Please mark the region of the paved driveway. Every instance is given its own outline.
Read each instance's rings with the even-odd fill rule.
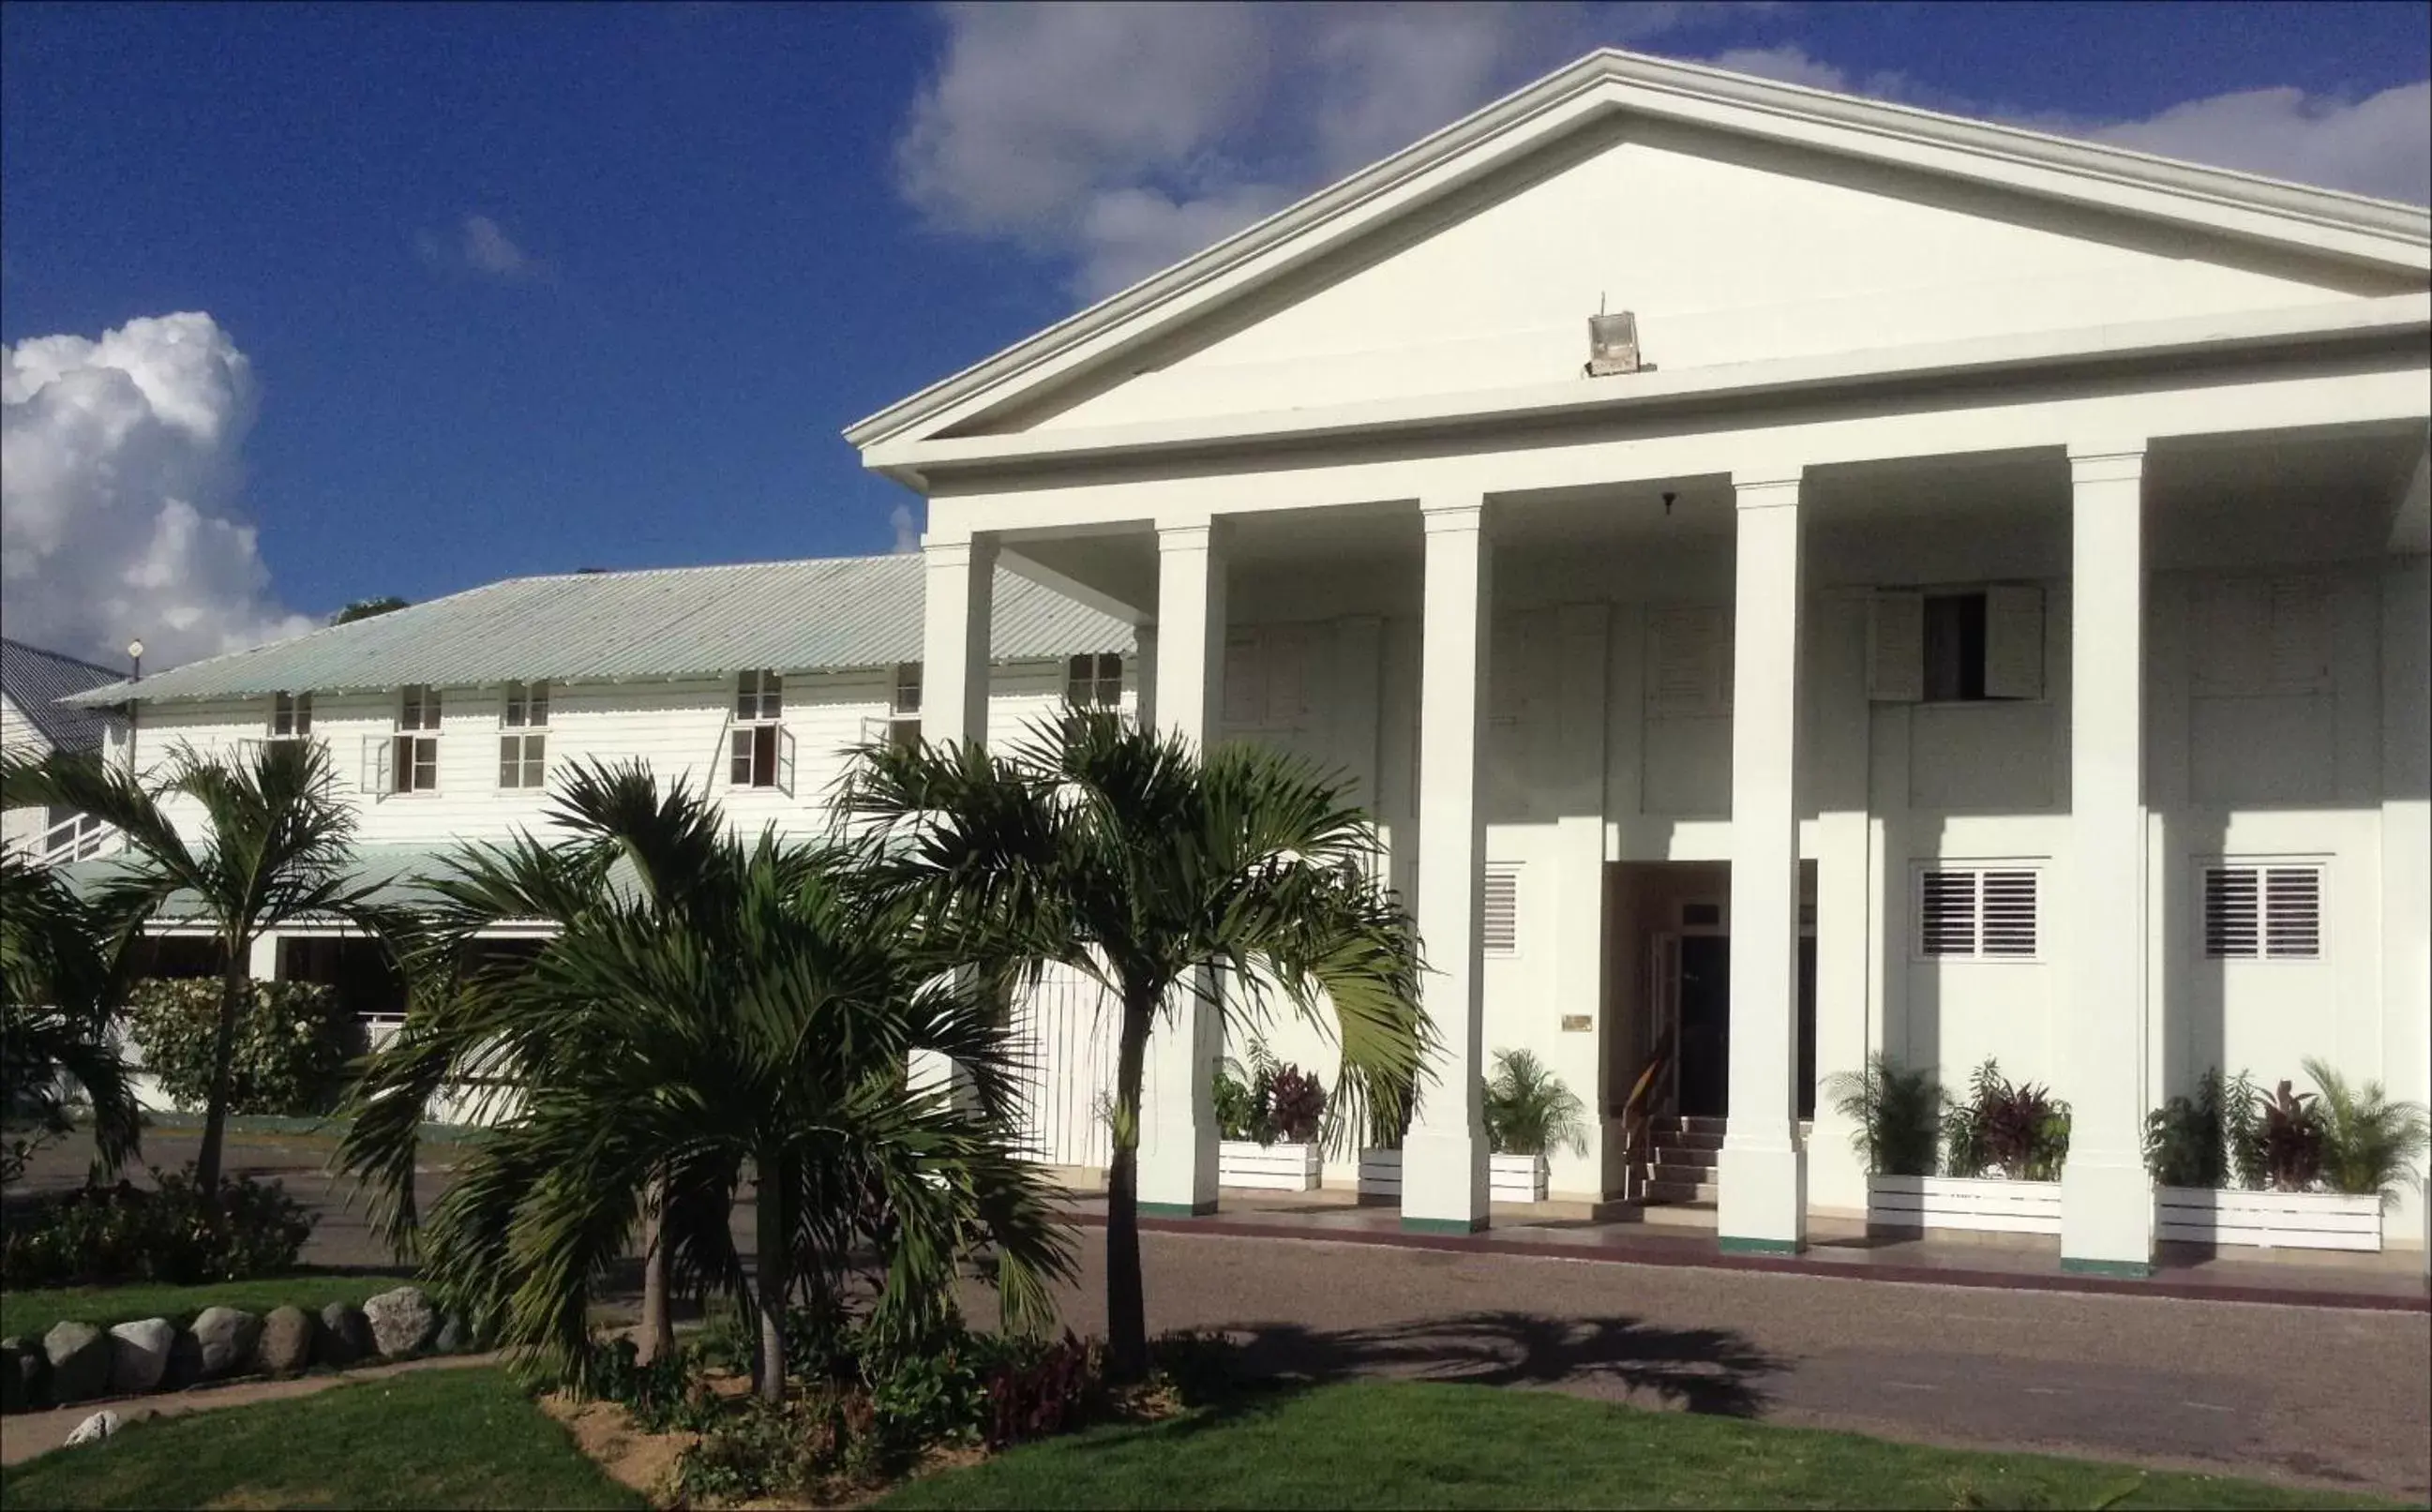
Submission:
[[[1153,1329],[1223,1329],[1244,1337],[1262,1367],[1318,1378],[1387,1373],[1519,1386],[1969,1446],[2042,1449],[2337,1484],[2421,1501],[2432,1496],[2432,1319],[2424,1315],[1969,1288],[1390,1248],[1344,1243],[1153,1233],[1142,1235]],[[280,1178],[324,1216],[305,1258],[319,1265],[387,1264],[346,1187],[321,1175],[328,1139],[232,1140],[229,1168]],[[1080,1333],[1103,1330],[1102,1231],[1079,1231],[1083,1276],[1062,1300],[1064,1319]],[[191,1158],[192,1138],[159,1130],[147,1141],[147,1155],[162,1166]],[[86,1156],[66,1149],[47,1153],[38,1178],[73,1181]],[[435,1170],[421,1184],[427,1201],[446,1179]],[[992,1307],[975,1298],[974,1318],[992,1319]]]

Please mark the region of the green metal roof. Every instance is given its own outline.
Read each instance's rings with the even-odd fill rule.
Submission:
[[[414,845],[370,845],[355,847],[348,884],[373,889],[363,901],[371,907],[426,907],[438,899],[422,882],[427,877],[452,873],[451,860],[466,848],[461,843]],[[88,891],[130,861],[127,851],[63,865],[57,868],[59,875],[78,892]],[[154,916],[154,924],[173,927],[200,917],[194,894],[182,889],[173,894]],[[634,887],[637,877],[630,859],[619,857],[609,872],[609,887],[622,895]],[[553,835],[546,825],[532,826],[535,837],[549,842]],[[483,845],[498,844],[506,836],[483,837]]]
[[[414,683],[462,687],[518,680],[620,680],[717,675],[761,667],[785,671],[874,667],[922,658],[924,569],[918,554],[515,579],[269,645],[76,695],[66,702],[92,707],[123,701],[250,696],[286,692],[382,689]],[[995,577],[991,655],[998,662],[1132,650],[1132,626],[1001,568]]]

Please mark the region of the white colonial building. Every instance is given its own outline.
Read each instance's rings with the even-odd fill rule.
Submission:
[[[1728,1117],[1714,1178],[1725,1247],[1797,1249],[1811,1211],[1865,1211],[1868,1177],[1816,1082],[1879,1050],[1956,1084],[1986,1055],[2072,1105],[2072,1143],[2049,1221],[2072,1269],[2142,1271],[2158,1230],[2139,1140],[2146,1113],[2212,1067],[2276,1083],[2309,1054],[2422,1100],[2432,1058],[2432,810],[2427,810],[2427,415],[2432,415],[2432,221],[2426,211],[1627,54],[1599,52],[1159,275],[849,428],[868,464],[928,497],[924,726],[933,738],[983,729],[1003,566],[1140,626],[1152,717],[1199,739],[1255,733],[1344,766],[1383,819],[1433,966],[1425,999],[1444,1039],[1437,1082],[1402,1154],[1405,1221],[1467,1230],[1490,1214],[1478,1080],[1494,1050],[1533,1048],[1608,1121],[1607,1137],[1552,1168],[1556,1190],[1592,1199],[1626,1186],[1611,1123],[1657,1044],[1680,1112]],[[1218,1201],[1205,1010],[1189,1005],[1155,1060],[1143,1196],[1198,1212]],[[2388,1218],[2392,1243],[2422,1243],[2420,1190]]]

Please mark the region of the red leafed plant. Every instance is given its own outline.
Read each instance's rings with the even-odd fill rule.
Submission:
[[[1105,1397],[1105,1352],[1101,1342],[1080,1340],[1068,1330],[1062,1339],[1028,1361],[1001,1368],[987,1383],[989,1416],[987,1441],[991,1450],[1074,1430],[1101,1407]]]
[[[2301,1191],[2314,1185],[2322,1171],[2324,1142],[2323,1121],[2313,1094],[2295,1094],[2290,1082],[2283,1079],[2272,1094],[2260,1100],[2263,1115],[2262,1141],[2265,1162],[2273,1188],[2284,1191]]]

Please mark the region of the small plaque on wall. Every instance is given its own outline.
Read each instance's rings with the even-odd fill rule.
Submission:
[[[1562,1031],[1567,1033],[1576,1032],[1584,1033],[1593,1030],[1593,1015],[1562,1015],[1561,1022]]]

